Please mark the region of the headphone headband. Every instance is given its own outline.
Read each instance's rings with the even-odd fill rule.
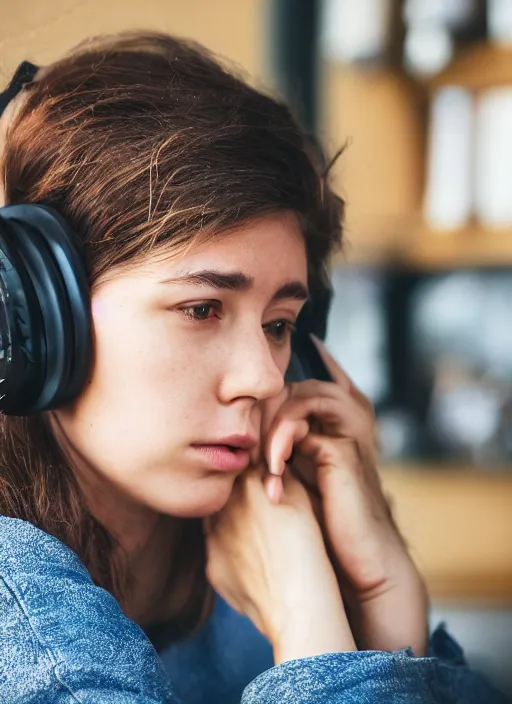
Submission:
[[[39,69],[37,66],[27,61],[23,61],[18,67],[11,80],[8,86],[0,95],[0,118],[3,113],[9,104],[25,85],[33,81]]]

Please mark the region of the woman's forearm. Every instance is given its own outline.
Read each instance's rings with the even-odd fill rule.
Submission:
[[[288,620],[284,628],[277,636],[273,644],[275,664],[279,664],[295,659],[306,658],[327,653],[351,652],[357,650],[341,601],[338,599],[332,602],[324,601],[319,605],[295,609]]]

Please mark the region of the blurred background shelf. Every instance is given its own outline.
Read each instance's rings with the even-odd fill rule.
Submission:
[[[357,237],[352,241],[348,232],[345,249],[336,257],[335,264],[350,265],[393,266],[426,270],[433,269],[451,269],[467,267],[499,267],[512,266],[512,228],[488,229],[478,225],[469,225],[463,228],[436,230],[412,220],[386,227],[380,226],[379,230],[374,230],[374,236],[361,230],[357,233]]]
[[[383,466],[381,473],[384,488],[391,501],[395,517],[408,542],[413,556],[425,575],[431,596],[434,600],[467,601],[478,601],[498,605],[512,605],[512,471],[482,473],[462,467],[402,464]]]
[[[436,231],[426,227],[420,228],[411,238],[411,244],[405,259],[413,265],[425,268],[435,267],[448,268],[455,268],[467,266],[479,267],[490,266],[512,266],[512,228],[491,230],[476,225],[454,230]]]
[[[477,91],[499,86],[512,85],[512,47],[506,46],[493,45],[483,42],[478,44],[461,49],[447,68],[426,82],[426,86],[432,90],[449,85],[456,85]]]

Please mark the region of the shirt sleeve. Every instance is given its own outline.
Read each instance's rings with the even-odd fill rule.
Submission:
[[[26,522],[0,516],[0,701],[4,704],[35,702],[42,704],[180,704],[171,688],[157,654],[140,628],[124,616],[115,599],[106,591],[94,585],[87,571],[75,554],[60,542]],[[467,667],[459,647],[441,627],[433,634],[428,657],[418,659],[410,649],[390,653],[367,651],[352,653],[334,653],[285,663],[262,673],[247,686],[242,696],[242,704],[360,704],[364,702],[386,704],[506,704],[505,698],[481,677]]]
[[[36,702],[40,704],[158,704],[179,704],[172,692],[156,652],[140,628],[123,614],[117,602],[106,590],[94,585],[89,574],[76,555],[59,541],[24,521],[0,517],[0,701],[4,704]]]
[[[432,635],[428,657],[419,658],[409,649],[387,653],[379,651],[365,651],[346,653],[332,653],[306,659],[286,662],[263,673],[245,689],[241,704],[271,704],[275,702],[299,704],[357,704],[378,702],[382,704],[507,704],[508,699],[491,685],[484,677],[473,671],[467,666],[461,648],[441,626]]]

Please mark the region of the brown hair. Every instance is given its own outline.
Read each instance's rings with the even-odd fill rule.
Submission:
[[[226,69],[202,47],[162,34],[144,32],[101,37],[86,42],[49,67],[27,89],[26,100],[10,126],[0,164],[7,203],[36,202],[55,206],[70,222],[82,243],[90,286],[114,267],[125,265],[158,247],[174,248],[188,245],[196,236],[214,236],[252,218],[276,211],[294,211],[301,223],[308,254],[310,285],[314,287],[329,255],[341,239],[342,201],[329,190],[322,154],[281,102],[261,93]],[[127,577],[112,558],[114,545],[111,535],[89,513],[70,467],[61,453],[43,415],[0,418],[0,513],[29,521],[62,540],[80,555],[95,580],[121,600]],[[182,635],[198,623],[205,601],[204,559],[200,525],[194,520],[183,533],[182,547],[171,570],[173,581],[183,569],[196,587],[177,617]],[[194,565],[184,556],[196,555]]]

